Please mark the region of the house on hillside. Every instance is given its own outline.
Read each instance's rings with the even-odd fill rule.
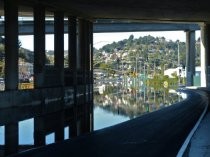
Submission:
[[[177,76],[183,77],[181,78],[186,77],[186,70],[184,69],[181,68],[183,67],[176,67],[178,68],[173,68],[167,69],[164,71],[164,75],[165,75],[169,76],[169,78],[174,78],[175,74]]]

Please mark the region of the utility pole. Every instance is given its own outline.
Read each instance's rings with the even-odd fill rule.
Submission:
[[[180,65],[180,56],[179,58],[180,54],[179,45],[179,39],[177,43],[178,43],[178,68]]]
[[[180,57],[179,44],[179,39],[177,42],[178,46],[177,44],[178,48],[178,85],[180,85],[180,78],[181,72],[179,68],[180,66],[180,59],[179,55]]]

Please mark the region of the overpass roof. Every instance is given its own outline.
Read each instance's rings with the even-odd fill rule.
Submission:
[[[21,0],[21,3],[32,5],[37,3],[40,4],[40,3],[50,7],[52,9],[58,10],[63,10],[68,13],[74,16],[82,17],[86,17],[92,19],[99,19],[103,18],[110,19],[128,19],[137,20],[160,21],[176,21],[181,22],[179,21],[188,22],[210,22],[210,12],[209,7],[210,1],[204,0],[178,0],[174,1],[170,0]],[[0,0],[0,6],[4,6],[2,4],[3,0]]]

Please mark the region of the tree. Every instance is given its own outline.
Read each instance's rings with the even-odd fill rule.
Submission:
[[[133,34],[129,36],[128,41],[133,41],[134,37],[134,35]]]
[[[18,48],[21,48],[22,44],[20,40],[18,40]]]

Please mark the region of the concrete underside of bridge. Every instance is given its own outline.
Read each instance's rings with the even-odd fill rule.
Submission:
[[[30,5],[35,3],[42,4],[56,10],[62,10],[68,13],[76,16],[90,18],[90,19],[105,18],[114,19],[112,18],[118,19],[141,20],[164,21],[181,21],[188,22],[186,21],[193,22],[206,22],[210,21],[209,1],[203,0],[193,0],[195,1],[187,0],[178,0],[174,1],[158,0],[159,1],[153,0],[128,0],[130,1],[124,0],[41,0],[43,1],[37,0],[27,0],[22,2]]]
[[[4,156],[18,152],[18,122],[24,119],[34,117],[34,146],[45,146],[45,136],[50,132],[55,132],[55,142],[64,140],[63,128],[69,126],[71,131],[70,138],[93,131],[93,31],[93,23],[99,19],[109,19],[111,24],[112,19],[125,20],[130,22],[181,23],[193,23],[200,24],[201,28],[201,56],[203,73],[201,74],[203,79],[203,86],[209,86],[210,53],[210,17],[209,2],[205,0],[178,0],[174,1],[162,0],[149,0],[145,1],[141,0],[16,0],[0,0],[0,16],[4,17],[5,57],[5,91],[0,93],[0,101],[3,102],[0,106],[2,113],[0,117],[0,126],[5,125],[5,147]],[[18,14],[22,16],[27,16],[34,17],[33,25],[34,45],[34,89],[20,91],[18,87],[18,43],[19,27]],[[54,16],[54,34],[55,38],[54,43],[54,66],[49,66],[45,64],[45,42],[46,28],[45,18]],[[187,30],[187,40],[188,64],[187,68],[189,78],[192,78],[194,74],[193,63],[195,58],[189,56],[194,56],[195,30]],[[69,47],[69,52],[68,67],[64,69],[64,17],[68,19],[67,26],[69,37],[68,41]]]

